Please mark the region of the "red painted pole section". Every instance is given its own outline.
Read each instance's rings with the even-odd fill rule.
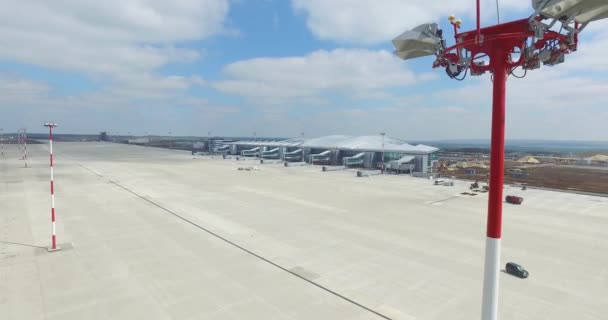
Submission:
[[[506,89],[507,67],[508,52],[498,44],[491,59],[494,65],[493,80],[493,97],[492,120],[491,147],[490,173],[488,211],[487,232],[488,237],[497,239],[501,238],[502,212],[502,200],[504,176],[505,107],[506,99]]]
[[[477,0],[476,5],[476,17],[477,35],[477,43],[481,42],[480,22],[480,0]]]

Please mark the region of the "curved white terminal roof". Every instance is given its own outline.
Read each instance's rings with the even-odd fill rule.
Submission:
[[[363,136],[330,135],[332,136],[327,136],[308,140],[303,143],[302,147],[324,149],[338,149],[345,150],[368,151],[374,151],[379,152],[383,150],[382,145],[382,136],[379,135]],[[440,150],[437,148],[424,145],[412,145],[401,140],[389,137],[384,137],[384,152],[396,152],[420,154],[431,153]]]
[[[260,140],[244,140],[226,143],[231,145],[252,146],[283,147],[292,147],[299,146],[304,148],[327,149],[334,149],[360,151],[369,151],[380,152],[383,150],[382,145],[382,136],[378,135],[360,136],[336,135],[330,135],[317,138],[307,139],[305,140],[296,138],[292,139],[276,141]],[[420,144],[418,145],[412,145],[398,139],[390,137],[384,137],[384,152],[394,152],[416,154],[427,154],[440,150],[437,148]]]
[[[325,136],[306,140],[302,145],[302,147],[317,148],[328,148],[326,149],[336,148],[339,146],[343,146],[346,141],[353,138],[352,136],[342,135],[328,135],[330,136]]]

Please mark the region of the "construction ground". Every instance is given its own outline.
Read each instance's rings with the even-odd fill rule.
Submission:
[[[478,319],[480,314],[487,194],[463,195],[468,189],[467,182],[457,181],[454,187],[438,186],[425,179],[393,175],[356,178],[354,171],[322,172],[319,167],[284,167],[279,165],[191,156],[189,152],[106,143],[56,143],[54,147],[58,244],[64,249],[47,253],[51,231],[48,150],[45,144],[28,147],[29,165],[24,169],[15,145],[5,146],[5,157],[0,159],[0,319],[307,319]],[[502,262],[520,262],[531,274],[525,281],[501,272],[499,314],[501,319],[606,319],[608,303],[608,198],[505,186],[505,193],[525,197],[523,205],[504,205]],[[244,166],[256,166],[262,170],[236,170]]]
[[[519,184],[536,187],[568,191],[587,193],[594,193],[608,195],[608,167],[602,166],[565,165],[545,164],[521,165],[523,164],[513,161],[505,161],[505,183],[510,184]],[[442,175],[447,176],[453,176],[463,179],[484,181],[488,179],[489,168],[475,168],[475,174],[468,174],[465,168],[460,168],[453,171],[442,170]]]

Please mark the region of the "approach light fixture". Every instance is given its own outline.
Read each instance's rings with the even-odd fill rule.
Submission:
[[[532,6],[535,11],[535,14],[540,14],[544,16],[559,20],[560,22],[568,24],[573,21],[585,25],[590,22],[602,19],[608,17],[608,1],[604,0],[532,0]]]
[[[441,33],[437,23],[426,23],[428,24],[423,24],[409,31],[407,31],[395,38],[392,42],[396,50],[394,53],[402,59],[406,60],[407,59],[433,55],[441,48]]]

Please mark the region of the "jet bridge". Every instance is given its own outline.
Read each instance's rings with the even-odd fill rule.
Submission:
[[[262,151],[261,154],[262,159],[279,159],[280,157],[280,155],[279,148],[275,148],[270,150],[264,151]]]
[[[241,155],[244,156],[256,156],[260,155],[260,147],[256,147],[251,149],[241,151]]]
[[[365,159],[366,152],[362,152],[352,157],[345,157],[342,159],[344,167],[356,166],[358,165],[363,166]]]
[[[288,152],[284,152],[283,155],[283,159],[286,161],[303,161],[303,151],[302,149],[299,149]]]
[[[318,154],[314,154],[310,155],[310,160],[311,164],[314,164],[316,162],[321,162],[326,163],[330,161],[331,154],[331,150],[327,150]]]
[[[213,149],[214,152],[217,153],[226,153],[230,151],[231,147],[230,145],[221,145],[223,146],[218,146]]]
[[[403,156],[403,157],[397,160],[389,161],[388,164],[387,169],[390,170],[399,172],[404,171],[410,171],[410,172],[414,169],[415,165],[412,161],[416,158],[413,156]]]

